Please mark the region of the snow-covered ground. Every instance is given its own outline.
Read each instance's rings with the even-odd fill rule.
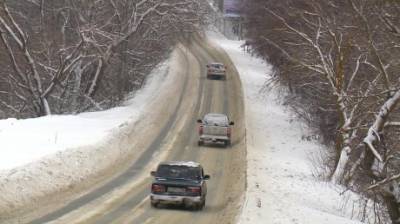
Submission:
[[[106,170],[124,163],[127,158],[132,160],[137,158],[140,154],[142,149],[136,142],[140,141],[131,136],[136,127],[140,128],[152,112],[155,104],[164,110],[167,117],[171,113],[170,109],[164,108],[164,96],[174,96],[176,89],[181,88],[180,74],[177,53],[173,53],[170,59],[159,65],[150,75],[143,88],[130,96],[122,106],[99,112],[82,113],[75,115],[58,115],[29,119],[16,120],[12,118],[0,121],[0,223],[10,215],[14,208],[22,207],[28,210],[39,202],[59,191],[78,192],[83,182],[87,185],[92,181],[97,181]]]
[[[0,120],[0,171],[19,167],[39,160],[45,156],[52,155],[60,151],[85,146],[97,144],[111,134],[118,126],[127,122],[135,122],[138,118],[147,102],[151,101],[152,96],[157,95],[160,89],[160,86],[168,69],[168,64],[166,61],[153,71],[148,80],[144,88],[136,92],[134,96],[127,100],[123,106],[99,112],[91,112],[74,115],[58,115],[48,116],[30,119],[23,119],[19,120],[12,118]]]
[[[352,213],[357,211],[356,203],[352,202],[358,198],[348,193],[341,195],[342,188],[316,179],[313,175],[314,170],[310,158],[318,157],[321,151],[320,146],[315,142],[302,140],[302,136],[307,135],[307,128],[279,103],[276,92],[272,90],[263,94],[259,94],[263,84],[269,76],[270,67],[259,59],[254,58],[243,52],[240,46],[243,42],[227,40],[215,32],[210,32],[208,35],[212,41],[220,46],[230,55],[240,74],[245,93],[248,153],[248,187],[242,213],[239,218],[239,223],[266,224],[322,224],[361,223],[351,219]],[[168,69],[168,62],[154,71],[144,89],[140,90],[123,106],[105,111],[64,116],[49,116],[40,118],[20,120],[12,119],[0,120],[0,189],[2,193],[0,207],[14,206],[12,199],[17,194],[27,198],[30,193],[21,187],[9,192],[9,182],[17,179],[29,182],[38,172],[47,172],[43,177],[48,179],[37,180],[56,188],[58,183],[52,177],[61,172],[67,179],[82,178],[90,174],[92,166],[105,161],[115,162],[117,158],[109,158],[117,153],[125,153],[119,149],[112,151],[106,147],[96,147],[105,144],[116,132],[120,132],[128,124],[137,121],[145,110],[146,106],[160,93],[161,85],[171,85],[170,77],[166,76]],[[75,177],[67,171],[60,169],[66,164],[73,168],[72,163],[82,163],[92,160],[86,169],[81,170],[82,176]],[[50,169],[43,169],[50,163],[56,164]]]
[[[358,197],[350,193],[340,194],[345,190],[340,187],[317,179],[314,175],[316,170],[313,165],[313,158],[320,158],[321,146],[315,141],[308,141],[303,137],[308,135],[306,126],[296,119],[294,115],[279,103],[279,98],[276,90],[262,91],[263,85],[271,75],[271,67],[260,59],[253,57],[241,49],[242,41],[232,41],[228,40],[218,33],[209,31],[208,36],[211,41],[225,50],[233,61],[240,74],[245,94],[247,147],[247,158],[248,162],[247,175],[247,190],[242,212],[238,218],[240,224],[353,224],[362,222],[356,220],[358,208]]]

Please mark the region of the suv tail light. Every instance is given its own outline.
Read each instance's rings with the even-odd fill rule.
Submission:
[[[227,136],[230,137],[231,137],[231,128],[229,126],[227,129]]]
[[[151,191],[155,193],[160,193],[165,192],[165,187],[164,185],[156,184],[152,184],[152,186]]]
[[[188,186],[187,191],[191,193],[196,193],[201,194],[201,187],[189,187]]]
[[[198,131],[201,136],[203,133],[203,127],[204,126],[200,125]]]

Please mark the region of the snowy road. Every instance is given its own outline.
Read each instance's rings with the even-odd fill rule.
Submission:
[[[240,210],[240,205],[245,187],[246,156],[244,114],[244,105],[241,84],[236,69],[226,54],[197,39],[186,47],[181,47],[176,53],[182,69],[178,85],[182,87],[176,94],[155,105],[154,113],[138,123],[137,126],[149,124],[153,128],[147,129],[140,129],[136,136],[140,141],[136,144],[141,144],[143,150],[136,160],[132,162],[129,168],[106,180],[101,181],[102,185],[66,202],[60,201],[61,205],[52,205],[53,211],[46,214],[39,210],[28,223],[34,224],[39,223],[159,223],[208,223],[233,223]],[[196,212],[172,208],[155,209],[150,207],[148,199],[150,180],[149,171],[155,168],[156,162],[162,160],[192,160],[200,162],[211,176],[205,210],[201,212]],[[220,112],[228,114],[235,122],[232,147],[197,147],[197,131],[196,120],[209,112]],[[220,61],[228,65],[228,72],[229,78],[225,81],[205,79],[205,64],[212,61]],[[162,104],[167,104],[173,112],[166,119],[163,115]]]

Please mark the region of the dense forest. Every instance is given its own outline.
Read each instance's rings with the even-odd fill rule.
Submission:
[[[167,1],[157,0],[90,0],[84,1],[62,0],[37,0],[9,1],[5,0],[0,2],[0,118],[14,117],[24,118],[55,114],[66,114],[105,109],[120,104],[130,92],[141,87],[147,75],[158,63],[166,58],[173,47],[184,33],[189,33],[199,28],[204,14],[202,3],[195,0],[171,0]]]
[[[376,223],[400,223],[400,195],[399,191],[400,167],[400,112],[398,107],[400,99],[400,2],[386,0],[247,0],[243,6],[246,42],[252,52],[274,65],[274,82],[268,82],[268,86],[279,83],[285,87],[286,91],[285,103],[291,107],[299,117],[307,122],[315,134],[321,136],[321,140],[331,150],[326,153],[324,164],[327,168],[327,180],[344,185],[350,190],[362,193],[366,198],[364,205],[371,205],[376,214]]]

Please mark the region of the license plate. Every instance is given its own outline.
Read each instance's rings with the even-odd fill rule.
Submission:
[[[181,193],[185,192],[185,188],[173,187],[168,187],[168,192],[175,193]]]

